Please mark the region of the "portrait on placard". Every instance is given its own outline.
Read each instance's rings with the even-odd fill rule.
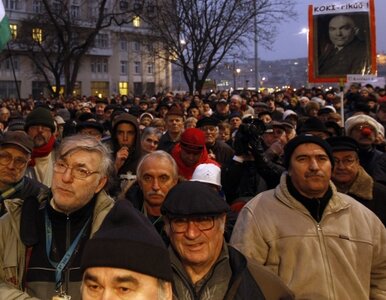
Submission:
[[[367,75],[376,73],[375,50],[375,35],[373,23],[373,17],[369,10],[348,12],[338,8],[346,6],[342,4],[341,6],[335,5],[335,13],[314,13],[311,5],[309,13],[310,36],[309,45],[309,64],[310,68],[309,78],[311,82],[319,81],[324,82],[328,81],[335,82],[345,78],[349,74]],[[372,7],[366,3],[366,7]]]

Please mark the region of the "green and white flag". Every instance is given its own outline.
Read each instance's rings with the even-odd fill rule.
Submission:
[[[11,34],[10,29],[8,18],[5,14],[5,11],[4,6],[2,0],[0,0],[0,51],[4,48],[7,43],[11,38]]]

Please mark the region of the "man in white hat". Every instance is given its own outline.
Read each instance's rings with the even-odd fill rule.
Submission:
[[[376,149],[375,145],[377,137],[379,133],[378,122],[370,116],[366,115],[357,115],[347,119],[345,123],[345,128],[346,134],[357,142],[359,146],[359,150],[358,154],[360,163],[368,174],[376,181],[382,182],[386,184],[386,153]]]

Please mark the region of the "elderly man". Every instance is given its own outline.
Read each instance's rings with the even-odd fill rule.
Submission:
[[[64,139],[61,144],[55,161],[51,192],[31,201],[24,201],[23,207],[27,205],[27,209],[22,209],[22,202],[16,199],[4,201],[8,213],[0,221],[0,299],[50,299],[58,292],[72,296],[72,299],[80,299],[80,283],[82,279],[82,274],[80,270],[80,261],[85,243],[97,230],[114,202],[103,190],[112,167],[109,150],[94,138],[82,135],[76,135]]]
[[[218,140],[219,134],[219,128],[218,126],[220,121],[213,117],[202,117],[197,123],[196,127],[203,131],[205,136],[205,141],[206,147],[210,157],[218,162],[221,166],[226,167],[231,161],[234,154],[234,150],[229,145],[222,141]]]
[[[293,138],[285,147],[285,165],[288,171],[282,175],[280,183],[276,188],[260,194],[246,204],[240,213],[232,234],[231,244],[246,256],[267,267],[281,278],[295,294],[296,299],[380,299],[386,297],[386,229],[374,213],[349,196],[338,192],[330,179],[334,164],[334,158],[329,144],[318,137],[304,135]]]
[[[355,140],[349,137],[341,136],[343,137],[331,137],[326,140],[332,147],[335,163],[332,174],[332,180],[337,188],[338,191],[349,195],[373,211],[386,226],[386,202],[384,198],[386,194],[386,186],[373,180],[360,164],[358,156],[359,147]]]
[[[6,199],[17,198],[24,200],[28,198],[37,198],[39,194],[48,189],[47,187],[35,180],[25,176],[27,165],[30,158],[33,147],[33,141],[24,131],[9,131],[5,132],[0,142],[0,215],[5,214],[5,209],[3,201]]]
[[[33,139],[34,147],[26,174],[29,177],[35,179],[50,188],[53,175],[53,163],[55,159],[55,139],[54,132],[56,131],[54,120],[49,110],[43,107],[38,107],[27,115],[24,128],[28,135]]]
[[[319,75],[338,76],[344,76],[347,74],[368,74],[370,71],[370,53],[369,48],[366,43],[360,40],[357,36],[359,30],[356,26],[353,19],[347,15],[336,15],[330,19],[328,27],[329,38],[331,43],[325,46],[321,51],[321,56],[319,60]]]
[[[169,251],[171,259],[173,274],[173,291],[177,299],[189,300],[195,299],[291,299],[291,293],[277,277],[260,267],[249,263],[241,253],[226,244],[223,237],[226,220],[226,213],[230,209],[216,191],[204,183],[188,181],[177,184],[168,194],[161,210],[165,218],[165,230],[170,238],[171,244]]]
[[[137,182],[127,189],[124,198],[132,203],[134,207],[143,213],[155,227],[160,234],[163,235],[163,223],[160,209],[168,192],[178,181],[178,171],[176,163],[170,154],[162,150],[158,150],[144,156],[140,161],[137,168]]]
[[[82,258],[82,268],[84,272],[81,290],[83,300],[95,300],[120,299],[124,300],[133,299],[166,300],[172,300],[172,273],[167,249],[155,230],[143,215],[137,211],[126,201],[119,201],[106,217],[100,228],[93,238],[87,241]]]
[[[378,124],[375,119],[367,115],[357,115],[346,119],[345,126],[346,135],[352,138],[358,143],[359,149],[358,155],[360,163],[368,174],[376,181],[386,184],[386,153],[382,152],[376,148],[375,143],[376,143],[376,139],[379,133]]]

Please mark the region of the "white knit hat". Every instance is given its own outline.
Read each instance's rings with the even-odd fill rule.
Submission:
[[[217,186],[221,188],[221,170],[217,165],[210,163],[205,163],[197,166],[192,176],[191,181],[198,181],[200,182],[212,184]]]
[[[379,133],[379,128],[375,119],[370,116],[361,114],[363,115],[356,115],[351,117],[346,120],[345,125],[345,130],[346,134],[350,136],[352,128],[357,125],[362,124],[368,124],[372,126],[375,130],[376,135],[380,134]]]

